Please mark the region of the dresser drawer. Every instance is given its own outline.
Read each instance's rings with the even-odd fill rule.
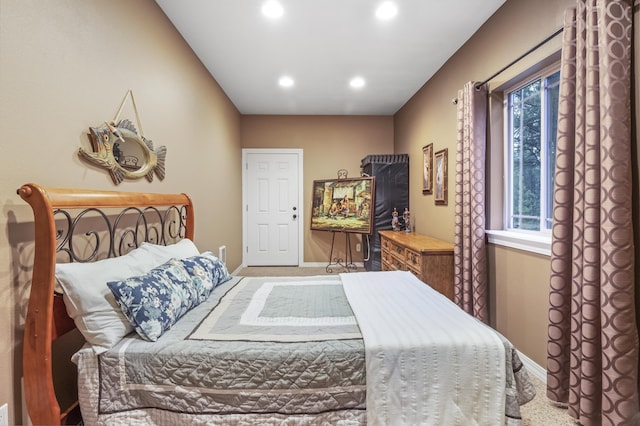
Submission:
[[[403,261],[392,256],[390,259],[392,260],[389,262],[390,270],[400,270],[404,271],[407,270],[405,263]]]
[[[418,271],[421,271],[422,265],[422,258],[423,258],[422,254],[417,252],[410,249],[406,249],[406,253],[405,255],[407,266],[414,269]]]
[[[389,263],[382,260],[381,265],[381,270],[384,271],[389,271],[393,270]]]
[[[392,270],[407,270],[404,262],[390,255],[385,256],[384,252],[382,256],[381,269],[387,271]]]
[[[405,264],[403,259],[399,259],[395,256],[393,252],[386,251],[382,251],[381,256],[382,270],[406,270]]]
[[[392,263],[392,257],[389,251],[385,250],[384,249],[381,253],[381,259],[383,266],[386,264],[388,265]]]
[[[414,268],[408,267],[407,270],[413,274],[419,279],[424,282],[424,279],[422,275],[421,271],[417,270]]]
[[[405,259],[406,254],[406,249],[403,247],[392,242],[388,242],[387,249],[390,254],[397,259],[404,261]]]
[[[381,248],[384,252],[384,250],[389,251],[394,244],[392,242],[385,238],[381,238]]]

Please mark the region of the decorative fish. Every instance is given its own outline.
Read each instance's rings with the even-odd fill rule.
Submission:
[[[112,176],[113,181],[117,184],[121,183],[125,178],[136,179],[145,176],[149,182],[153,181],[154,172],[161,181],[165,176],[166,146],[161,146],[155,150],[152,141],[139,136],[134,125],[127,118],[115,124],[105,122],[105,126],[89,128],[94,152],[89,152],[80,147],[78,153],[80,157],[97,166],[106,168]],[[132,162],[120,153],[119,144],[136,144],[143,155],[143,159],[136,159]],[[136,167],[122,167],[128,163]]]

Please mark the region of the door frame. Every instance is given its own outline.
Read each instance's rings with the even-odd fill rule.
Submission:
[[[248,249],[248,216],[247,212],[248,208],[247,195],[247,156],[250,154],[293,154],[297,155],[298,161],[298,204],[297,208],[298,216],[298,267],[304,263],[304,203],[303,155],[303,149],[294,149],[282,148],[264,149],[242,148],[242,221],[243,225],[242,238],[242,267],[246,267],[247,264],[246,257]]]

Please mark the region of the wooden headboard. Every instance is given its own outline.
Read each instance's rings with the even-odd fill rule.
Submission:
[[[68,261],[89,262],[108,257],[115,257],[126,253],[146,241],[158,244],[168,244],[183,238],[194,239],[194,214],[192,200],[185,194],[163,194],[97,191],[43,187],[35,184],[24,184],[17,192],[32,208],[34,216],[35,236],[34,267],[24,333],[23,366],[25,396],[28,411],[32,424],[62,424],[75,405],[62,410],[57,400],[52,377],[52,342],[76,327],[68,316],[61,296],[55,293],[55,265],[60,255],[66,256]],[[91,241],[92,247],[80,253],[74,245],[78,239],[73,237],[75,232],[80,232]],[[85,220],[97,217],[104,228],[87,231],[78,225]]]

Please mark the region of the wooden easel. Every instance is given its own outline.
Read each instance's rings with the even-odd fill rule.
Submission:
[[[332,239],[329,259],[329,263],[326,268],[327,273],[333,273],[333,267],[338,266],[348,272],[352,270],[356,270],[357,266],[353,262],[352,252],[350,242],[350,232],[342,231],[332,231]],[[333,255],[335,244],[335,237],[337,232],[341,232],[345,234],[345,258],[343,259],[339,257],[334,258]],[[348,171],[344,169],[341,169],[337,171],[338,176],[338,180],[342,179],[346,179],[348,175]]]
[[[349,272],[358,268],[353,262],[352,253],[350,242],[350,232],[338,231],[332,231],[332,238],[330,254],[329,259],[329,263],[326,268],[327,273],[333,273],[333,267],[339,266],[340,268],[344,269]],[[337,232],[341,232],[345,234],[345,260],[339,257],[333,258],[334,247],[335,243],[335,237]]]

